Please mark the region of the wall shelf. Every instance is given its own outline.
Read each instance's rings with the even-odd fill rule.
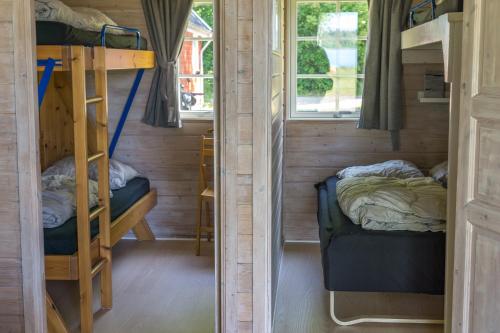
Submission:
[[[448,97],[425,97],[423,91],[419,91],[417,95],[417,98],[420,103],[424,103],[443,104],[447,104],[450,102],[450,98]]]

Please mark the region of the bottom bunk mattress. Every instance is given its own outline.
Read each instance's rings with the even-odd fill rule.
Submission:
[[[355,224],[342,212],[337,199],[336,184],[340,180],[336,177],[332,177],[316,185],[318,192],[318,213],[319,231],[325,287],[331,291],[388,292],[399,292],[437,294],[444,294],[445,260],[445,250],[446,234],[439,232],[380,231],[366,230]]]
[[[101,36],[100,32],[82,30],[60,22],[44,21],[36,21],[36,36],[38,45],[81,45],[89,47],[101,46]],[[127,34],[113,34],[111,29],[109,34],[106,34],[106,47],[120,49],[137,49],[137,40],[135,35]],[[141,38],[141,45],[140,49],[145,50],[147,49],[147,41],[143,38]]]
[[[45,255],[69,255],[74,254],[77,250],[77,226],[76,217],[73,217],[57,228],[44,228],[44,245]],[[110,200],[111,212],[111,221],[116,219],[150,191],[150,184],[148,179],[140,177],[136,177],[128,182],[124,188],[113,191],[113,196]],[[98,219],[91,222],[91,238],[95,237],[99,231],[99,226]]]

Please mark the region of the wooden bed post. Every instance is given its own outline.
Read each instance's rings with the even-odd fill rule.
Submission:
[[[88,183],[88,175],[87,128],[86,90],[85,77],[85,61],[84,48],[81,46],[71,46],[71,71],[73,86],[73,115],[74,125],[75,159],[77,197],[76,201],[77,221],[78,257],[80,302],[81,332],[86,333],[91,333],[93,329],[92,292],[91,260],[90,247],[89,206],[88,198],[89,194]]]
[[[94,59],[95,73],[95,85],[96,95],[102,99],[96,105],[96,140],[97,156],[101,156],[97,162],[98,166],[98,184],[99,206],[106,208],[99,217],[99,228],[100,248],[99,246],[100,258],[105,260],[103,269],[100,276],[101,304],[103,308],[108,309],[112,308],[112,277],[111,244],[110,213],[109,209],[110,205],[109,170],[108,141],[108,114],[106,51],[104,47],[94,47],[95,55]]]
[[[97,96],[87,99],[86,94],[85,71],[85,52],[83,46],[71,46],[71,62],[73,89],[73,110],[77,198],[76,203],[77,209],[78,262],[79,276],[81,327],[81,332],[88,333],[93,332],[92,285],[92,278],[101,272],[101,307],[106,308],[111,308],[112,302],[111,241],[109,202],[109,169],[107,131],[107,86],[106,57],[104,48],[95,48],[95,63],[96,69],[95,76]],[[96,104],[96,112],[97,152],[89,157],[88,153],[87,122],[87,104]],[[89,163],[98,162],[98,188],[99,206],[89,213],[89,179],[88,175]],[[97,262],[92,266],[90,247],[91,242],[90,223],[99,217],[99,256]]]

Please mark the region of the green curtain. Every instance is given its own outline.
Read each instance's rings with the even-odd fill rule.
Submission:
[[[402,127],[403,116],[401,91],[402,71],[401,32],[405,24],[408,12],[411,5],[411,0],[370,0],[369,5],[369,19],[367,49],[365,68],[365,76],[361,112],[358,128],[369,129],[377,129],[390,131],[394,150],[399,150],[399,131]]]
[[[150,90],[144,116],[142,120],[145,123],[157,127],[169,127],[178,128],[182,126],[179,109],[177,75],[177,62],[181,49],[183,40],[183,36],[187,26],[193,0],[142,0],[142,5],[152,47],[155,52],[157,63]]]

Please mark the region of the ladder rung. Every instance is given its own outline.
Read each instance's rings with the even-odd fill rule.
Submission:
[[[106,258],[102,258],[94,267],[93,265],[91,272],[91,276],[94,277],[103,269],[105,265],[108,261]]]
[[[103,97],[99,96],[95,96],[97,97],[93,97],[86,100],[87,105],[88,104],[92,104],[97,103],[103,101]]]
[[[105,153],[103,152],[99,152],[93,155],[88,158],[88,162],[90,163],[100,158],[104,157]]]
[[[106,207],[104,206],[99,206],[99,207],[92,211],[89,216],[89,221],[92,221],[98,217],[101,213],[105,211]]]

